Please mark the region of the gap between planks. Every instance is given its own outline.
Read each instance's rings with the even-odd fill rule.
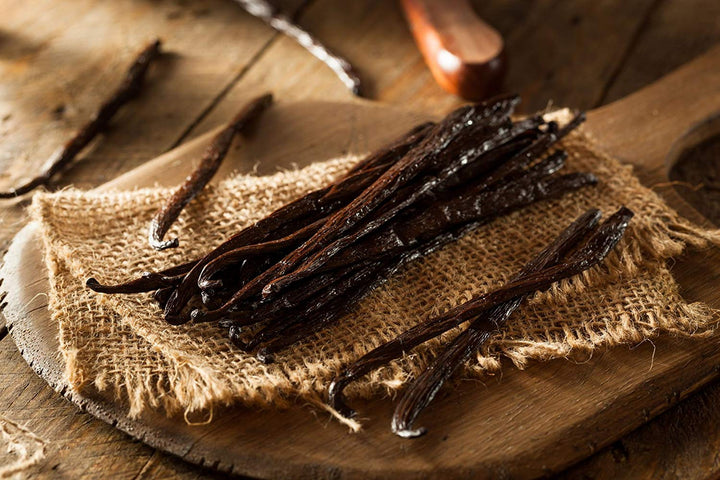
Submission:
[[[276,31],[251,58],[248,62],[221,90],[210,102],[206,108],[188,125],[166,151],[172,150],[182,144],[194,130],[197,126],[201,124],[226,97],[229,93],[265,55],[269,50],[284,34]],[[289,15],[295,21],[299,21],[308,8],[314,4],[317,0],[306,0],[293,12],[282,12]],[[268,25],[267,28],[273,28]]]
[[[611,73],[603,87],[597,100],[592,108],[595,109],[605,104],[609,93],[620,75],[625,68],[629,59],[645,33],[651,24],[651,19],[655,12],[657,12],[664,0],[654,0],[648,7],[646,12],[622,53],[620,59]]]

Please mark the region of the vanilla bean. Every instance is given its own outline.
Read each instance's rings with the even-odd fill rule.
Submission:
[[[157,212],[150,223],[148,236],[150,245],[157,250],[177,247],[179,243],[177,238],[167,241],[162,240],[165,234],[178,217],[186,205],[199,194],[216,173],[227,153],[234,137],[240,133],[272,104],[272,94],[265,94],[253,100],[243,107],[230,124],[215,137],[205,152],[199,164],[183,183]]]
[[[508,301],[482,313],[479,317],[473,320],[466,330],[460,333],[451,343],[411,385],[402,396],[394,413],[391,426],[393,432],[402,437],[407,438],[419,436],[426,432],[425,428],[413,429],[413,423],[421,411],[430,403],[445,381],[467,360],[478,351],[480,346],[502,327],[511,314],[518,308],[527,295],[523,295]],[[594,229],[600,218],[600,210],[591,209],[577,219],[568,227],[547,247],[528,263],[514,279],[516,280],[555,264]]]
[[[362,96],[362,87],[360,79],[351,64],[345,59],[330,50],[309,32],[303,29],[290,18],[269,2],[265,0],[234,0],[250,14],[260,19],[277,31],[293,39],[310,53],[328,66],[348,89],[355,95]]]
[[[160,54],[161,41],[158,39],[146,46],[135,59],[121,84],[100,107],[92,119],[86,124],[63,146],[54,152],[42,168],[42,172],[28,182],[0,193],[0,199],[13,198],[25,194],[42,185],[47,185],[54,176],[66,168],[75,158],[96,136],[104,131],[111,120],[120,108],[126,103],[138,95],[147,71],[150,65]]]
[[[197,262],[192,261],[157,272],[145,272],[138,278],[120,284],[108,285],[99,283],[96,279],[91,277],[86,280],[86,286],[94,291],[99,293],[116,294],[127,294],[147,292],[161,288],[177,285],[182,281],[183,277]]]
[[[440,316],[419,324],[403,333],[394,339],[374,349],[345,370],[331,385],[331,405],[343,414],[350,414],[351,410],[342,404],[342,391],[346,385],[372,370],[400,356],[405,352],[451,329],[489,309],[519,296],[546,289],[559,280],[573,276],[599,263],[619,241],[623,234],[633,213],[628,208],[623,207],[602,224],[580,250],[556,265],[509,283],[499,289],[480,295]]]
[[[265,256],[286,250],[291,247],[295,247],[313,235],[326,221],[326,217],[322,217],[314,222],[282,238],[257,244],[250,245],[229,251],[218,257],[204,266],[198,278],[198,288],[205,289],[218,286],[217,281],[213,281],[212,277],[219,272],[241,263],[244,261],[257,256]]]
[[[379,261],[359,268],[354,271],[341,276],[337,282],[311,298],[295,311],[291,318],[281,322],[272,322],[257,333],[253,337],[245,346],[248,351],[267,341],[280,339],[288,345],[294,343],[299,339],[308,337],[319,330],[317,321],[310,321],[314,317],[321,316],[326,319],[323,326],[328,322],[339,318],[342,314],[350,309],[372,286],[377,284],[385,276],[377,274],[384,268]]]

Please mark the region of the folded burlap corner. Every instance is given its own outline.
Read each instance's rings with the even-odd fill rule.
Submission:
[[[597,348],[636,343],[659,334],[704,335],[713,332],[719,313],[700,303],[685,303],[666,265],[668,259],[681,253],[687,244],[699,247],[720,243],[720,233],[690,225],[634,177],[630,168],[603,154],[581,131],[571,134],[561,145],[569,154],[566,171],[592,171],[599,179],[599,184],[551,201],[542,202],[483,226],[404,268],[370,294],[334,326],[277,356],[275,364],[265,365],[233,347],[223,330],[211,324],[171,326],[162,321],[161,311],[149,295],[101,295],[86,289],[83,282],[92,275],[105,284],[124,281],[145,272],[196,258],[235,231],[259,219],[290,200],[333,179],[351,166],[357,158],[335,159],[268,176],[235,175],[210,188],[189,206],[168,236],[180,236],[181,248],[157,253],[147,245],[147,223],[171,190],[161,188],[109,193],[72,191],[36,194],[31,210],[34,220],[40,223],[50,277],[50,312],[59,326],[61,351],[66,363],[66,381],[77,390],[89,384],[127,399],[132,417],[149,408],[164,408],[168,413],[201,411],[232,404],[281,407],[298,400],[318,402],[341,367],[408,328],[503,283],[583,211],[595,206],[608,215],[624,204],[637,213],[619,246],[601,265],[577,277],[560,282],[547,292],[535,295],[512,316],[504,332],[495,336],[466,367],[461,375],[476,376],[499,370],[503,355],[521,369],[529,361],[588,354]],[[401,388],[407,379],[417,375],[455,332],[450,332],[348,387],[348,397],[367,397]]]

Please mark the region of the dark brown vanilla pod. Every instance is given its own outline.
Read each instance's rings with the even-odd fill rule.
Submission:
[[[444,314],[417,325],[390,341],[371,351],[344,371],[333,383],[330,394],[331,406],[343,414],[351,415],[352,411],[342,404],[342,391],[346,385],[372,370],[396,358],[419,345],[479,315],[486,310],[517,297],[538,291],[545,290],[558,281],[575,275],[601,262],[621,238],[633,214],[629,209],[623,207],[602,224],[579,250],[557,264],[508,283],[501,288],[478,296],[467,302],[450,310]]]
[[[432,125],[426,128],[414,129],[383,148],[379,155],[372,154],[360,163],[374,166],[367,169],[361,168],[352,174],[340,179],[332,185],[313,191],[278,209],[265,218],[235,234],[225,242],[207,254],[198,263],[187,275],[167,303],[164,316],[172,323],[184,323],[190,319],[177,316],[185,306],[197,288],[197,281],[202,269],[208,263],[226,252],[251,244],[263,242],[273,238],[279,238],[290,233],[289,225],[297,227],[298,223],[308,222],[312,218],[329,214],[347,203],[364,189],[371,184],[394,163],[425,138]]]
[[[490,175],[485,181],[488,186],[510,175],[519,174],[523,169],[541,156],[551,147],[581,125],[586,120],[586,116],[584,112],[579,112],[568,124],[561,128],[554,122],[549,121],[547,131],[537,138],[535,142],[528,146],[511,160],[506,163]]]
[[[42,172],[26,183],[4,192],[0,192],[0,199],[13,198],[27,193],[40,186],[48,184],[51,179],[67,167],[75,158],[96,136],[104,131],[111,120],[124,104],[136,97],[139,92],[149,66],[160,54],[161,41],[157,39],[145,47],[135,59],[121,84],[100,107],[91,120],[86,124],[64,145],[53,153],[42,168]]]
[[[153,293],[153,297],[158,304],[161,309],[163,309],[173,290],[173,287],[164,287],[166,288],[161,288],[157,290]]]
[[[88,278],[85,285],[92,290],[99,293],[118,294],[129,294],[147,292],[158,289],[177,285],[182,281],[183,277],[198,261],[192,261],[157,272],[145,272],[138,278],[120,284],[110,285],[100,283],[94,278]]]
[[[364,265],[345,275],[341,275],[335,283],[302,303],[300,307],[284,315],[284,321],[271,322],[252,337],[246,345],[247,351],[255,349],[258,345],[272,340],[285,342],[286,346],[292,344],[315,333],[329,322],[339,319],[341,315],[350,309],[372,286],[377,284],[384,276],[379,275],[383,267],[382,263],[376,262]],[[327,320],[321,325],[317,322],[318,316]]]
[[[404,438],[411,438],[423,435],[427,429],[413,427],[414,421],[421,412],[433,399],[446,380],[468,359],[479,351],[480,346],[500,330],[507,320],[528,295],[515,298],[484,312],[471,322],[467,329],[460,333],[446,348],[410,386],[403,394],[395,409],[391,424],[392,432]],[[600,218],[600,210],[591,209],[577,219],[567,228],[547,247],[526,265],[515,278],[516,280],[554,264],[568,253],[595,228]]]
[[[229,125],[214,138],[202,157],[200,163],[184,182],[158,211],[150,223],[148,236],[150,245],[157,250],[177,247],[179,243],[177,238],[167,241],[162,240],[165,234],[178,217],[186,205],[200,193],[216,173],[227,153],[234,137],[240,133],[262,113],[269,107],[273,100],[272,94],[264,94],[245,105]]]

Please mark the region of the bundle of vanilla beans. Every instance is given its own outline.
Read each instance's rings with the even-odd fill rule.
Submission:
[[[95,291],[106,293],[135,293],[153,291],[169,324],[216,321],[227,329],[231,341],[244,351],[254,351],[263,362],[272,361],[274,353],[304,339],[341,318],[359,300],[401,266],[479,226],[536,202],[554,198],[598,182],[591,172],[561,173],[567,154],[551,147],[585,119],[580,114],[562,128],[537,116],[513,122],[510,116],[520,99],[516,96],[501,96],[480,104],[461,107],[439,122],[419,125],[386,147],[366,157],[335,182],[287,204],[256,223],[238,232],[201,258],[163,271],[145,273],[141,277],[118,285],[104,285],[91,278],[86,284]],[[465,305],[413,339],[422,342],[494,308],[577,273],[599,262],[619,239],[631,214],[623,209],[600,228],[599,240],[592,236],[587,247],[562,260],[568,240],[523,271],[516,280],[489,300],[480,300],[481,307]],[[331,403],[341,412],[351,415],[341,400],[345,384],[413,346],[403,343],[408,337],[342,374],[331,387]],[[586,234],[597,222],[598,212],[589,212],[570,228]],[[180,206],[160,233],[151,226],[151,241],[155,246],[179,212]],[[394,429],[411,437],[405,424]],[[611,236],[603,228],[620,233]],[[576,244],[579,234],[570,232]]]

